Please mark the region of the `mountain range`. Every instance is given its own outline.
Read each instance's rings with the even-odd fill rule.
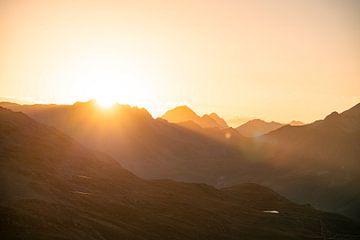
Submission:
[[[6,104],[6,107],[23,112],[34,119],[40,122],[56,128],[64,132],[91,149],[96,149],[107,153],[119,160],[124,167],[138,175],[147,179],[168,178],[176,180],[194,182],[203,182],[215,185],[222,185],[221,177],[223,172],[230,173],[247,163],[242,161],[243,157],[239,153],[239,149],[224,143],[216,137],[212,138],[204,134],[161,119],[155,119],[144,109],[117,104],[110,110],[104,110],[98,107],[95,101],[79,102],[72,105],[24,105]],[[223,139],[227,138],[222,134]]]
[[[309,203],[320,209],[342,213],[355,219],[360,219],[359,176],[359,142],[360,104],[342,113],[334,113],[322,120],[303,126],[284,126],[265,135],[255,138],[247,138],[240,135],[235,129],[203,128],[189,122],[174,124],[162,119],[153,119],[146,110],[117,104],[112,110],[101,110],[91,101],[72,105],[29,105],[7,104],[8,108],[25,113],[34,119],[62,131],[89,148],[104,152],[116,159],[127,169],[144,178],[151,179],[167,178],[180,181],[206,183],[220,188],[247,182],[253,182],[270,187],[291,200],[303,203]]]
[[[236,128],[237,131],[242,135],[248,137],[258,137],[265,134],[282,127],[285,125],[274,121],[270,122],[267,122],[263,120],[259,119],[253,119],[243,124]]]
[[[1,181],[0,190],[0,233],[3,239],[138,239],[237,239],[242,238],[251,239],[356,239],[360,236],[359,225],[345,217],[335,214],[318,211],[308,205],[295,204],[266,187],[250,183],[219,189],[203,184],[185,183],[168,180],[143,180],[123,168],[118,161],[103,153],[89,150],[64,133],[35,121],[24,114],[0,108],[0,156],[1,160],[0,177]]]
[[[258,137],[271,132],[280,128],[287,125],[294,126],[300,126],[305,125],[303,122],[294,120],[287,124],[285,124],[273,121],[269,122],[259,119],[253,119],[235,128],[242,135],[248,137]]]
[[[218,116],[216,113],[206,114],[202,116],[197,115],[194,111],[187,106],[179,106],[166,112],[161,118],[167,120],[168,122],[175,123],[182,123],[191,122],[203,128],[218,128],[223,129],[228,128],[228,126],[225,120]]]
[[[360,104],[357,105],[342,113],[333,112],[324,119],[304,126],[285,126],[268,134],[263,136],[258,140],[263,147],[263,151],[266,152],[267,160],[280,168],[288,169],[288,178],[285,184],[281,184],[283,189],[287,185],[288,194],[293,196],[297,195],[295,199],[302,199],[311,202],[317,206],[338,211],[354,217],[359,218],[360,212],[360,164],[359,160],[360,154]],[[302,189],[310,189],[307,191],[293,191],[294,186],[301,186]]]
[[[161,118],[166,120],[172,123],[176,123],[189,128],[199,130],[199,128],[206,128],[208,132],[214,130],[215,128],[222,129],[227,129],[230,131],[229,127],[225,120],[215,113],[207,114],[200,116],[187,106],[178,106],[166,112]],[[253,119],[245,122],[235,128],[242,136],[249,137],[258,137],[280,128],[286,125],[286,124],[281,123],[273,121],[269,122],[259,119]],[[293,120],[288,124],[294,126],[300,126],[305,124],[300,121],[297,121]]]

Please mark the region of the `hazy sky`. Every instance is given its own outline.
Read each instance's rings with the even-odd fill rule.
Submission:
[[[187,104],[200,113],[215,111],[226,117],[239,116],[252,116],[285,122],[294,119],[309,121],[322,117],[333,110],[342,111],[360,101],[360,1],[352,0],[250,0],[246,1],[232,0],[218,0],[140,1],[130,0],[126,1],[26,0],[20,1],[0,0],[0,95],[38,102],[68,103],[93,98],[106,98],[146,107],[156,115],[174,105]]]

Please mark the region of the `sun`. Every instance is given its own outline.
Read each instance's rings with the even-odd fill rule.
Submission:
[[[96,99],[96,103],[102,108],[106,108],[106,109],[110,108],[114,106],[116,102],[113,98],[105,96],[100,96],[102,97],[97,97]]]

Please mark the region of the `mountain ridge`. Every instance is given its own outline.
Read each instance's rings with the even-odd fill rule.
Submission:
[[[243,124],[236,128],[237,131],[244,136],[249,137],[258,137],[282,127],[285,125],[274,121],[268,122],[265,121],[260,119],[253,119]]]
[[[360,165],[358,160],[360,155],[360,104],[357,105],[341,113],[334,112],[325,117],[325,118],[303,126],[285,126],[269,133],[261,137],[259,141],[263,142],[268,156],[268,161],[281,165],[285,168],[292,168],[291,172],[297,172],[298,178],[298,184],[304,184],[303,186],[310,184],[310,178],[313,183],[313,187],[319,194],[312,194],[310,201],[317,206],[322,206],[328,209],[337,209],[341,212],[359,219],[360,194],[359,196],[360,185],[356,183],[359,181]],[[340,197],[338,193],[343,191],[344,196]],[[299,194],[298,198],[303,198]],[[315,183],[319,184],[315,187]]]
[[[313,123],[301,126],[292,126],[288,125],[256,138],[247,138],[242,136],[233,129],[205,129],[192,124],[185,127],[180,124],[173,124],[161,119],[154,119],[147,114],[138,114],[136,109],[129,108],[129,113],[120,111],[110,112],[94,108],[94,114],[100,111],[100,118],[72,106],[59,108],[21,109],[33,118],[46,124],[54,127],[66,133],[88,147],[106,152],[120,161],[123,166],[138,175],[147,179],[166,178],[188,182],[206,183],[219,187],[225,187],[244,182],[255,182],[273,189],[291,200],[303,203],[309,202],[316,207],[324,210],[342,213],[355,219],[360,219],[360,202],[358,178],[360,170],[358,161],[359,151],[359,122],[360,116],[356,107],[354,111],[346,111],[332,120],[320,120]]]
[[[192,109],[187,106],[183,105],[185,106],[179,106],[169,110],[162,115],[161,118],[166,120],[172,123],[175,123],[179,124],[191,121],[203,128],[218,128],[223,129],[228,128],[228,126],[225,120],[220,117],[215,113],[205,114],[201,116],[195,113]]]
[[[237,239],[239,235],[244,235],[249,239],[310,239],[323,237],[337,237],[350,240],[360,235],[357,224],[342,216],[318,211],[311,207],[295,204],[284,198],[267,188],[254,184],[244,184],[226,189],[219,189],[203,184],[182,183],[169,180],[144,181],[121,167],[117,161],[101,153],[92,152],[58,130],[36,122],[22,113],[16,113],[0,107],[0,154],[1,162],[0,175],[1,180],[0,212],[0,235],[6,239],[120,239]],[[276,209],[279,213],[274,215],[264,211]],[[326,229],[325,236],[322,228]],[[302,228],[297,227],[300,222]]]
[[[225,133],[215,133],[214,137],[210,138],[203,133],[184,128],[180,125],[167,122],[161,119],[154,119],[147,112],[143,113],[136,108],[125,106],[104,111],[91,103],[79,103],[72,105],[62,106],[39,110],[36,106],[18,106],[17,110],[21,110],[36,120],[67,133],[86,146],[103,151],[120,160],[122,165],[136,174],[145,178],[170,178],[181,181],[204,182],[218,185],[222,184],[221,172],[216,172],[220,169],[227,169],[230,173],[233,165],[241,165],[245,160],[239,153],[240,149],[225,143],[226,138]],[[199,173],[194,174],[194,163]],[[212,176],[208,175],[210,170]]]

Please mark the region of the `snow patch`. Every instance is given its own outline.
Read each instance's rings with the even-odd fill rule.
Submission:
[[[262,212],[266,213],[277,214],[280,212],[276,210],[266,210]]]

